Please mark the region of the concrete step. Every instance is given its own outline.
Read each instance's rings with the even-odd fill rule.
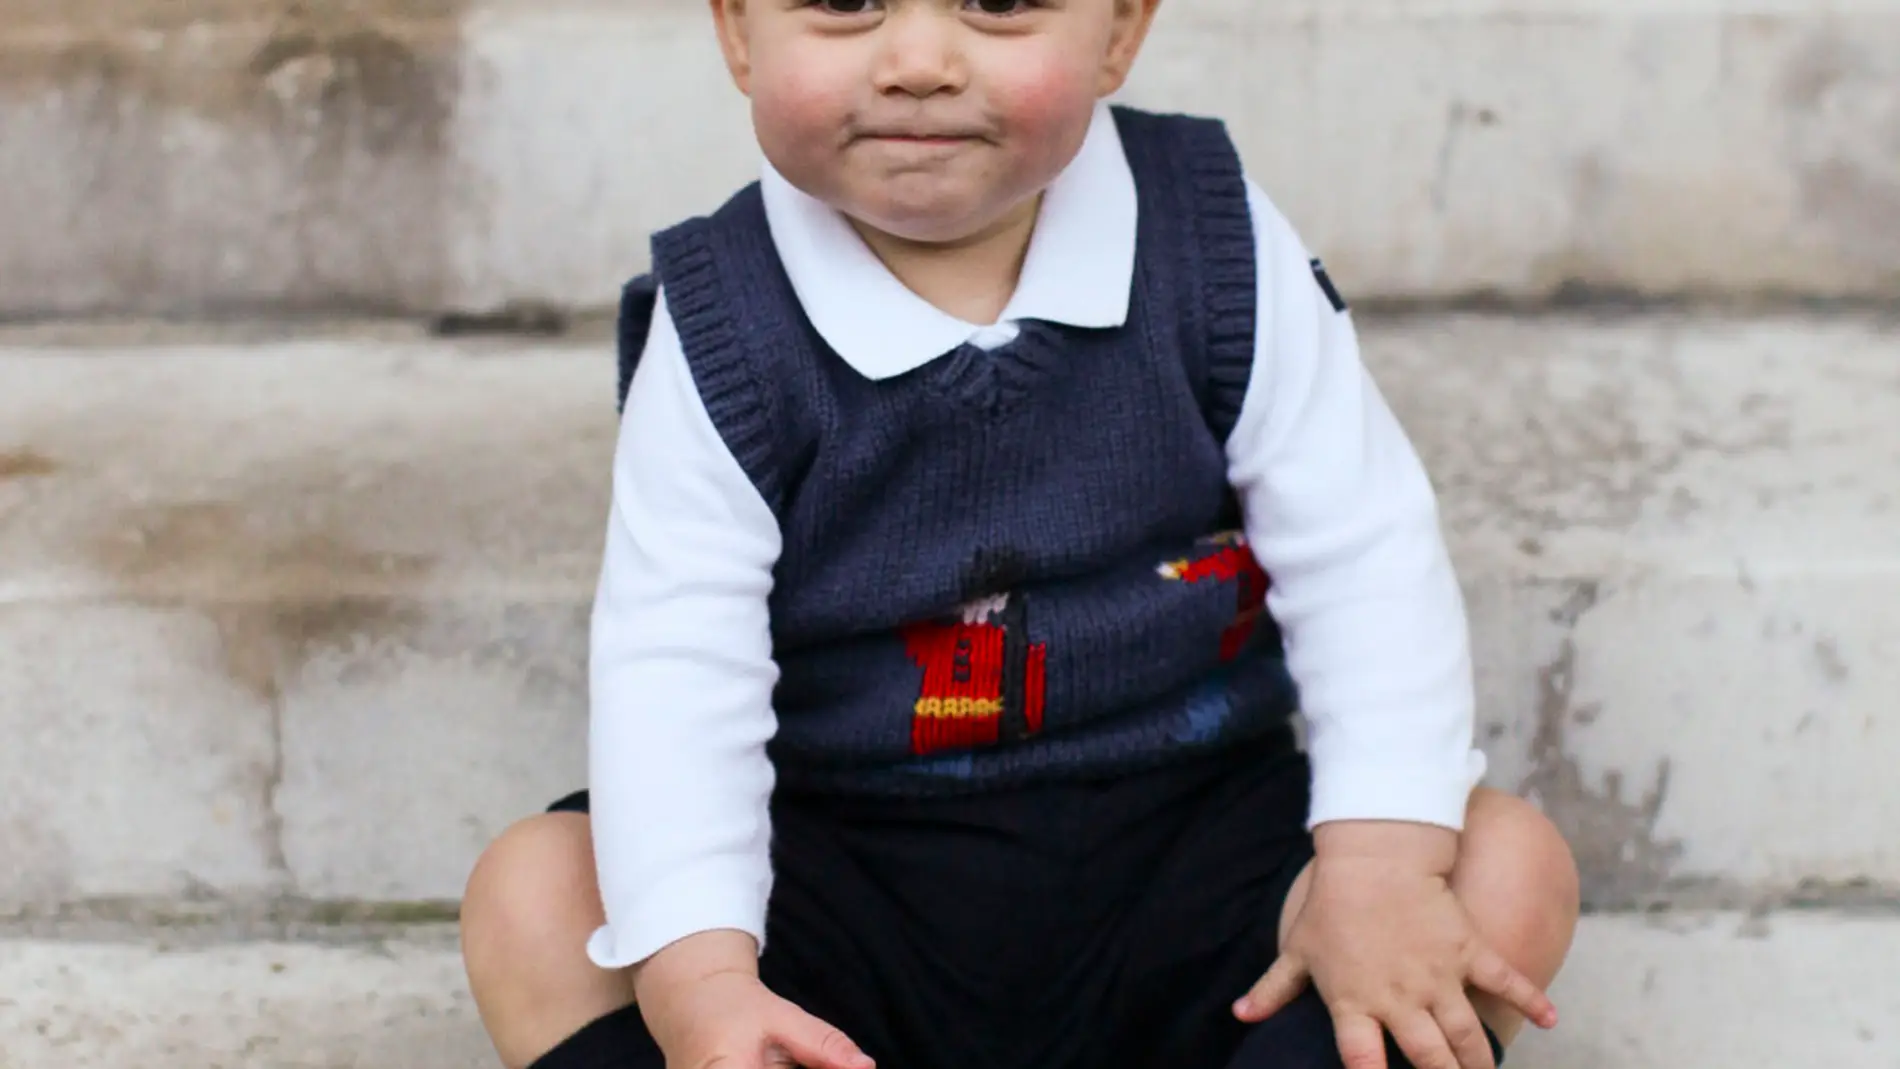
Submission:
[[[452,931],[421,929],[371,943],[260,942],[4,940],[0,950],[0,1069],[472,1069],[494,1065],[466,990]],[[1734,1066],[1827,1066],[1831,1069],[1900,1069],[1900,997],[1891,981],[1891,964],[1900,953],[1900,921],[1843,915],[1784,914],[1767,919],[1740,914],[1691,914],[1666,917],[1596,917],[1585,919],[1571,967],[1552,989],[1564,1020],[1554,1032],[1527,1034],[1508,1062],[1533,1069],[1701,1069]]]
[[[42,918],[180,914],[321,916],[329,909],[450,909],[477,851],[506,825],[583,781],[585,729],[583,659],[613,438],[612,365],[603,339],[439,342],[399,328],[193,338],[17,332],[0,344],[0,739],[0,913]],[[1667,315],[1632,319],[1417,316],[1366,320],[1369,357],[1435,474],[1472,610],[1492,783],[1537,797],[1572,836],[1594,907],[1900,903],[1900,791],[1889,758],[1900,746],[1900,538],[1900,323],[1889,319]]]
[[[746,105],[723,71],[703,5],[642,0],[0,0],[0,316],[326,309],[485,310],[519,304],[601,307],[645,260],[648,232],[708,207],[757,173]],[[1230,120],[1248,162],[1355,298],[1542,297],[1611,291],[1892,298],[1900,294],[1900,94],[1900,0],[1454,0],[1201,0],[1167,5],[1126,99],[1151,107],[1211,112]]]

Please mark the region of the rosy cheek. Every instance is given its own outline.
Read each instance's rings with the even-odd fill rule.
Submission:
[[[811,71],[789,66],[762,70],[754,94],[754,106],[762,117],[768,117],[779,127],[803,134],[837,122],[839,110],[836,87],[823,79],[812,75]]]
[[[816,68],[792,64],[759,70],[753,93],[754,124],[760,142],[768,157],[787,177],[804,186],[823,182],[823,162],[835,149],[850,106],[849,87],[841,87],[836,80],[812,75]]]
[[[1018,143],[1036,152],[1059,156],[1074,150],[1091,117],[1095,101],[1094,86],[1090,75],[1052,55],[1040,63],[1020,63],[1001,67],[990,80],[988,100],[1004,117]]]

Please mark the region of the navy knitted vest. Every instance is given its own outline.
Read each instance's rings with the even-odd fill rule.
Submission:
[[[655,281],[663,286],[694,380],[718,430],[779,520],[784,541],[769,610],[780,681],[774,697],[780,728],[769,749],[784,788],[867,793],[955,793],[1029,781],[1118,775],[1287,730],[1296,699],[1263,601],[1267,584],[1243,538],[1223,452],[1251,375],[1256,325],[1255,248],[1241,162],[1218,122],[1115,110],[1139,196],[1137,259],[1127,324],[1097,331],[1030,320],[1014,342],[992,351],[966,346],[896,379],[868,381],[834,355],[806,319],[775,253],[756,184],[712,215],[659,234],[654,241],[654,275],[629,284],[622,310],[622,395],[648,328]]]

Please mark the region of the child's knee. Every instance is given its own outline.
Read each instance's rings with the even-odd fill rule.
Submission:
[[[590,829],[586,816],[553,813],[528,819],[505,831],[480,857],[467,883],[462,906],[461,924],[464,964],[478,1011],[505,1066],[525,1067],[588,1024],[631,1003],[634,995],[627,974],[599,969],[587,958],[584,945],[602,917],[594,870]]]
[[[1562,833],[1544,814],[1524,799],[1483,788],[1474,793],[1470,805],[1457,881],[1459,894],[1502,954],[1540,983],[1547,983],[1555,974],[1569,948],[1579,912],[1579,878],[1574,856]]]
[[[1572,850],[1558,827],[1533,804],[1517,796],[1482,788],[1473,794],[1468,821],[1469,850],[1512,860],[1526,886],[1542,892],[1537,897],[1554,900],[1554,904],[1569,904],[1574,911],[1579,892],[1579,875]]]
[[[591,838],[586,817],[572,814],[549,814],[527,819],[508,829],[481,854],[468,879],[462,903],[461,923],[465,953],[472,959],[493,954],[520,953],[551,940],[561,946],[598,925],[602,911],[594,876]]]

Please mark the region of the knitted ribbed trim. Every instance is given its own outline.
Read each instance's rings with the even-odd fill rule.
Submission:
[[[1190,291],[1179,312],[1200,329],[1207,380],[1206,414],[1210,429],[1224,445],[1242,409],[1255,358],[1257,323],[1257,246],[1241,161],[1221,121],[1183,116],[1159,116],[1117,107],[1114,112],[1130,154],[1148,152],[1148,162],[1175,168],[1178,180],[1174,185],[1188,200],[1156,207],[1172,214],[1187,228],[1189,245],[1195,254],[1191,270],[1176,280],[1149,280],[1154,284],[1177,284]]]
[[[646,346],[657,302],[658,280],[653,274],[635,277],[623,287],[617,320],[618,376],[616,410],[623,413],[634,372]]]
[[[776,443],[776,395],[758,382],[758,370],[772,363],[754,349],[760,342],[804,329],[775,313],[781,302],[744,300],[745,295],[730,289],[725,267],[743,279],[756,262],[774,262],[757,185],[750,187],[712,219],[695,220],[659,234],[654,240],[654,261],[661,271],[667,303],[701,398],[730,451],[775,512],[780,505],[784,488]],[[755,225],[730,226],[723,218],[728,211],[756,215]],[[764,249],[738,247],[759,241],[767,244]]]

